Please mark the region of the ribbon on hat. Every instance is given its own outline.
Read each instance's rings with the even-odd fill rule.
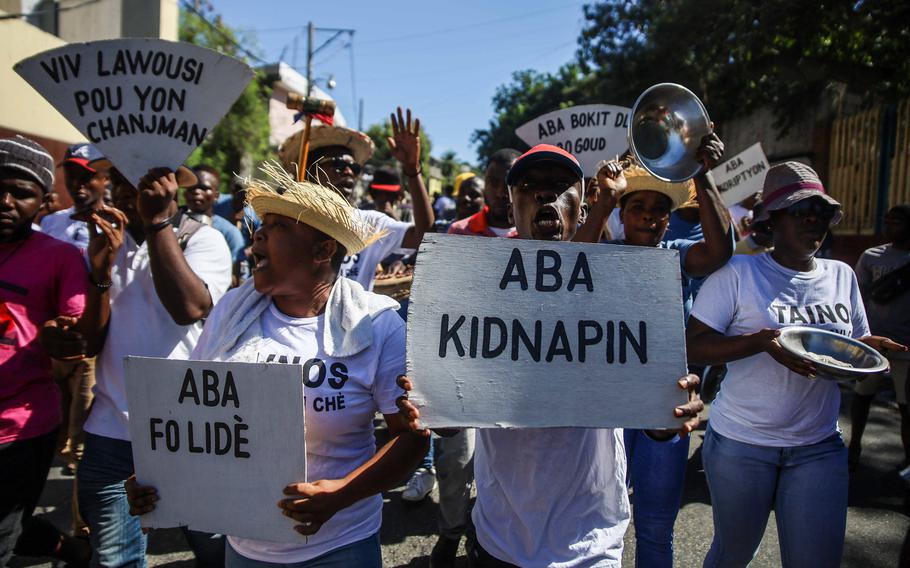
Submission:
[[[328,126],[334,126],[334,117],[329,115],[317,113],[312,113],[311,116],[316,119],[321,121],[324,124]],[[294,119],[293,122],[296,123],[306,116],[308,113],[303,112],[299,112],[294,115]]]

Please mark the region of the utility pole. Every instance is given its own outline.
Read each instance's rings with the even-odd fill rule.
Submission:
[[[312,97],[313,85],[313,62],[315,26],[311,20],[308,24],[307,62],[307,98]]]
[[[358,131],[363,132],[363,121],[364,103],[363,98],[359,98],[358,127]]]

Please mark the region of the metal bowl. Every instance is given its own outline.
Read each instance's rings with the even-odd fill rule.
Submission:
[[[641,166],[658,179],[671,182],[685,182],[699,173],[703,167],[695,155],[703,137],[711,132],[710,119],[704,106],[695,94],[681,85],[670,83],[662,83],[653,86],[642,93],[633,105],[628,133],[630,147]]]
[[[813,363],[818,370],[820,378],[861,380],[886,371],[890,367],[887,359],[876,350],[857,340],[832,332],[809,327],[795,326],[782,329],[778,341],[789,353]],[[821,360],[819,356],[832,358],[837,361],[849,364],[850,366],[836,364],[832,361]]]

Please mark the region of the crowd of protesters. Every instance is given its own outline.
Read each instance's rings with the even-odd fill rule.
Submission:
[[[265,177],[241,183],[208,166],[151,169],[135,186],[94,145],[74,144],[58,165],[38,143],[22,137],[0,139],[0,494],[0,568],[14,555],[55,557],[73,566],[146,566],[146,538],[138,517],[154,509],[158,492],[135,481],[123,365],[124,356],[279,362],[297,358],[343,361],[349,371],[343,412],[305,414],[308,479],[275,487],[286,495],[274,512],[290,517],[306,540],[288,544],[183,530],[199,566],[380,566],[381,493],[407,480],[402,499],[418,502],[439,485],[439,535],[429,560],[434,568],[453,566],[462,536],[466,538],[470,566],[620,566],[626,526],[634,522],[637,566],[672,567],[675,520],[681,505],[690,434],[700,423],[702,380],[724,380],[714,399],[702,454],[714,515],[714,538],[704,566],[746,566],[758,550],[771,510],[775,509],[784,566],[839,566],[845,537],[849,470],[860,462],[862,436],[874,394],[892,378],[902,420],[901,437],[910,466],[910,422],[907,401],[910,312],[910,205],[895,205],[885,217],[887,244],[865,251],[855,269],[816,254],[844,211],[808,165],[789,161],[770,168],[761,193],[728,210],[708,171],[722,160],[725,145],[714,133],[703,139],[696,155],[703,171],[687,183],[662,182],[640,167],[608,162],[588,180],[574,155],[546,144],[522,153],[505,147],[488,156],[481,173],[463,172],[432,201],[421,168],[419,120],[400,108],[392,114],[389,147],[398,167],[371,167],[374,144],[365,133],[329,124],[311,128],[307,163],[300,165],[302,130],[284,141]],[[429,232],[678,250],[690,374],[678,380],[689,402],[666,412],[680,419],[680,431],[562,428],[425,431],[405,393],[414,385],[405,375],[405,307],[377,291],[396,276],[408,279],[423,235]],[[787,353],[778,340],[781,327],[806,323],[860,340],[889,357],[890,374],[856,384],[849,451],[836,424],[841,396],[836,381],[815,381],[816,365]],[[75,477],[72,526],[63,531],[33,514],[56,454]],[[73,207],[55,212],[54,176],[61,174]],[[373,441],[377,412],[387,424],[390,440],[377,450]],[[371,333],[349,333],[344,321],[364,321]],[[842,305],[847,315],[825,319],[823,310]]]

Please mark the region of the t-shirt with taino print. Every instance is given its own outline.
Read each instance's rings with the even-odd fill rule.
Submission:
[[[293,318],[284,314],[273,303],[260,316],[262,339],[258,344],[257,361],[296,364],[304,366],[305,419],[307,480],[256,480],[277,484],[276,491],[293,482],[343,478],[375,455],[373,419],[377,411],[386,414],[397,414],[396,399],[405,393],[396,384],[397,377],[405,373],[405,328],[403,320],[392,309],[383,312],[373,319],[373,344],[353,357],[335,358],[327,356],[323,348],[324,316],[309,318]],[[382,514],[382,497],[374,495],[338,512],[302,544],[286,544],[229,537],[230,544],[240,555],[260,561],[285,564],[303,562],[371,536],[380,529]],[[227,315],[221,307],[231,305],[230,300],[217,304],[207,321],[203,333],[191,358],[208,350],[210,344],[219,340],[218,333]],[[282,515],[276,505],[274,514]]]
[[[867,319],[854,272],[848,265],[835,260],[816,259],[813,271],[801,272],[785,268],[767,254],[753,256],[735,255],[728,264],[707,278],[693,306],[691,316],[726,336],[738,336],[769,328],[773,329],[794,326],[811,326],[856,338],[870,335]],[[728,372],[711,410],[711,427],[721,435],[741,442],[774,447],[791,447],[816,443],[836,433],[840,394],[836,381],[821,379],[813,380],[790,371],[765,352],[727,364]]]

